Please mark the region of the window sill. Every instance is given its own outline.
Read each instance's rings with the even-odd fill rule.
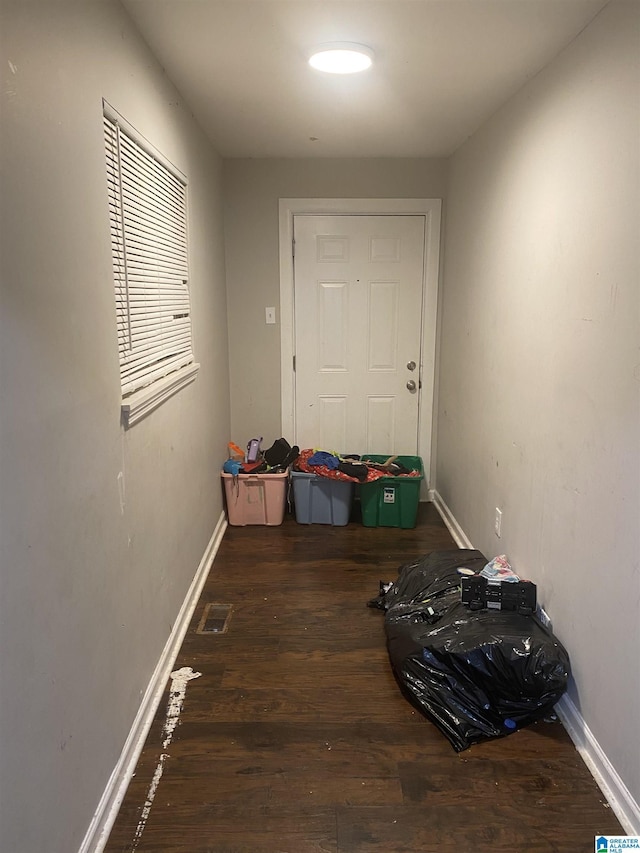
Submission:
[[[196,378],[200,365],[196,363],[192,363],[154,382],[150,385],[135,392],[122,401],[121,410],[125,429],[132,426]]]

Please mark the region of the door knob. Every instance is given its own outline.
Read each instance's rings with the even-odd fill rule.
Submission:
[[[407,381],[406,386],[409,391],[414,392],[416,389],[416,383],[414,380],[411,380]]]
[[[408,370],[412,371],[415,370],[416,366],[416,362],[415,361],[411,361],[407,363],[407,366]]]

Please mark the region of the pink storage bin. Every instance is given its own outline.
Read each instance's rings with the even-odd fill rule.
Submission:
[[[240,474],[236,476],[225,472],[221,474],[224,484],[229,524],[235,526],[258,525],[276,526],[282,524],[285,510],[289,471],[279,474]]]

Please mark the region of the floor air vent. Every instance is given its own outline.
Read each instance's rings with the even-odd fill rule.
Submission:
[[[213,603],[209,603],[205,606],[203,614],[195,633],[202,634],[219,634],[226,633],[231,615],[232,609],[232,605],[228,604]]]

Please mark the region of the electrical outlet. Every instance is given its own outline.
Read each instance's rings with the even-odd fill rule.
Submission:
[[[496,507],[495,511],[494,528],[494,532],[499,539],[501,536],[502,514],[502,510]]]

